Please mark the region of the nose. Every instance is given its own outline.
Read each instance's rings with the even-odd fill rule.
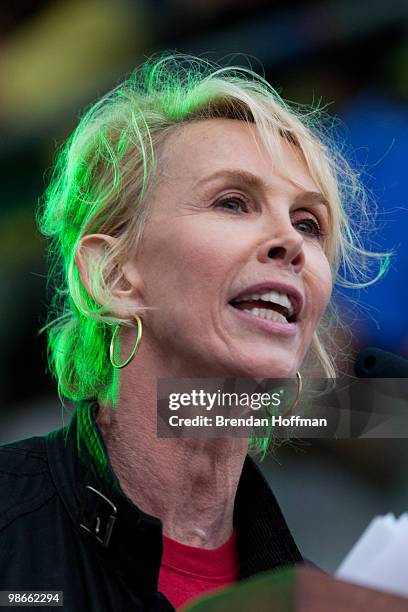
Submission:
[[[300,272],[303,268],[305,263],[304,244],[303,238],[293,226],[283,229],[274,237],[266,239],[258,248],[257,255],[258,260],[262,263],[267,263],[274,260],[284,267],[292,267],[295,272]]]

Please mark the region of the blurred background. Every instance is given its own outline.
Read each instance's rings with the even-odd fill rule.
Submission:
[[[328,112],[342,119],[337,132],[379,209],[375,240],[377,249],[393,249],[396,253],[387,276],[371,287],[357,293],[343,290],[340,307],[351,334],[346,338],[350,353],[372,344],[408,358],[408,191],[406,187],[408,136],[408,3],[404,0],[326,0],[317,2],[268,0],[60,0],[21,1],[17,3],[2,2],[0,14],[0,443],[47,432],[62,425],[61,411],[54,385],[46,371],[45,339],[37,333],[45,319],[47,306],[45,244],[36,231],[34,216],[57,147],[70,134],[82,109],[125,77],[150,53],[168,49],[204,56],[221,63],[235,54],[235,63],[248,63],[240,54],[249,55],[253,69],[262,71],[284,98],[300,103],[328,105]],[[395,440],[299,441],[281,448],[263,467],[303,554],[328,571],[334,570],[374,514],[390,511],[399,513],[408,509],[408,441]]]

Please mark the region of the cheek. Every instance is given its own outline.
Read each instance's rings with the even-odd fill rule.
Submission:
[[[145,285],[149,289],[148,294],[153,290],[161,294],[166,301],[172,296],[183,294],[187,299],[187,295],[207,294],[211,293],[211,287],[216,288],[222,285],[223,272],[227,266],[233,254],[233,247],[229,249],[222,235],[212,231],[207,231],[201,226],[187,227],[182,223],[176,225],[171,232],[165,231],[161,235],[147,236],[146,245],[143,257],[143,267],[148,272]]]
[[[225,244],[213,237],[212,240],[206,241],[201,240],[187,246],[183,259],[185,270],[185,274],[190,275],[195,278],[195,282],[205,291],[206,289],[210,290],[211,286],[218,286],[217,279],[222,283],[223,274],[232,258],[233,252],[228,250]]]
[[[333,283],[331,271],[329,263],[323,252],[318,253],[314,253],[310,260],[310,264],[304,274],[304,280],[307,293],[306,300],[308,297],[311,308],[310,309],[312,318],[318,320],[324,312],[329,302],[332,291]]]

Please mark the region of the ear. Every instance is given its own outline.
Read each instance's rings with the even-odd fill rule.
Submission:
[[[102,261],[106,254],[114,248],[117,243],[117,239],[111,236],[103,234],[91,234],[83,237],[78,244],[75,260],[82,282],[88,294],[97,301],[97,296],[94,295],[93,288],[92,272]],[[142,284],[135,261],[129,261],[118,266],[115,271],[110,274],[111,282],[109,287],[111,295],[115,297],[118,308],[122,316],[127,313],[129,315],[137,310],[141,305],[141,294]]]

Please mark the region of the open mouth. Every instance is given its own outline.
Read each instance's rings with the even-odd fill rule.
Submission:
[[[231,306],[240,310],[244,310],[261,319],[275,321],[281,323],[295,322],[295,317],[289,317],[287,310],[283,306],[266,304],[261,300],[254,301],[236,303],[230,302]]]
[[[275,291],[270,291],[260,294],[245,295],[232,300],[228,303],[236,309],[245,311],[261,319],[273,321],[280,323],[293,323],[297,321],[297,308],[288,295]]]

